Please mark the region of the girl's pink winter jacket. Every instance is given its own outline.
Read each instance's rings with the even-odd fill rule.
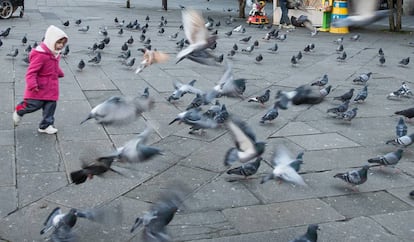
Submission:
[[[29,57],[30,63],[26,75],[26,85],[24,95],[24,99],[33,99],[42,100],[57,101],[59,97],[59,82],[58,78],[64,76],[64,74],[60,67],[59,67],[60,55],[56,56],[47,47],[43,42],[39,47],[32,50]]]

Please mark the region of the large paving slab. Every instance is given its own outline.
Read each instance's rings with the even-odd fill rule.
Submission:
[[[412,240],[414,231],[413,230],[411,221],[414,214],[414,213],[411,209],[411,211],[405,211],[385,214],[381,215],[377,215],[371,216],[372,218],[387,229],[400,238],[409,241],[407,240]]]

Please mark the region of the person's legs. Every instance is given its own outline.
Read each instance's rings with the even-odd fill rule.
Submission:
[[[15,110],[13,113],[13,118],[14,124],[16,127],[19,123],[22,117],[23,116],[28,113],[30,113],[39,110],[43,105],[43,101],[39,100],[25,99],[20,103],[16,105]]]
[[[288,15],[287,0],[280,0],[280,4],[282,15],[281,14],[280,24],[284,24],[289,25],[290,23],[290,21]]]
[[[54,123],[54,115],[56,108],[57,104],[56,101],[44,101],[44,103],[42,107],[43,111],[43,118],[39,125],[40,130],[41,129],[45,129],[51,125],[55,124]]]

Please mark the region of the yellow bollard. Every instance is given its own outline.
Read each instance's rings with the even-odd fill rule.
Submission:
[[[335,21],[336,19],[340,19],[348,17],[348,9],[347,5],[348,5],[346,0],[335,0],[333,4],[332,16],[332,20],[331,23]],[[331,25],[330,29],[330,33],[344,34],[349,33],[348,27],[334,27]]]

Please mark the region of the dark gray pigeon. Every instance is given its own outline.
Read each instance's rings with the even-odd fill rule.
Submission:
[[[234,119],[229,119],[226,123],[229,130],[232,135],[236,147],[230,148],[225,155],[224,164],[228,166],[232,165],[234,162],[239,161],[244,163],[255,158],[260,157],[264,153],[265,149],[265,143],[257,141],[254,133],[252,129],[244,122],[240,120],[233,118]]]
[[[277,52],[278,48],[278,46],[276,42],[271,48],[268,48],[268,50],[270,50],[272,52]]]
[[[102,56],[101,58],[101,54],[99,51],[92,59],[88,60],[89,63],[98,64],[100,63]]]
[[[404,147],[410,146],[413,143],[414,139],[414,133],[408,135],[406,135],[390,140],[386,141],[386,144],[391,144],[395,146]]]
[[[341,119],[345,121],[351,122],[352,119],[356,117],[358,108],[356,107],[352,109],[342,113],[337,113],[337,117],[335,118]]]
[[[85,63],[83,59],[81,59],[78,64],[77,67],[79,71],[82,71],[84,69],[85,65]]]
[[[394,114],[398,115],[402,115],[403,116],[409,120],[413,118],[414,116],[414,107],[413,107],[411,108],[410,108],[394,112]]]
[[[349,91],[339,96],[334,97],[333,100],[339,100],[343,102],[351,100],[352,97],[354,92],[354,88],[351,88]]]
[[[338,56],[337,59],[339,61],[345,61],[347,57],[347,55],[345,51],[343,51],[341,56]]]
[[[328,113],[332,113],[338,115],[338,113],[342,113],[347,111],[349,106],[349,102],[350,102],[349,100],[342,103],[342,104],[336,107],[328,109],[327,112]]]
[[[319,230],[319,226],[316,224],[310,224],[312,225],[308,225],[307,232],[299,237],[292,240],[289,242],[317,242],[318,235],[317,234],[317,230]]]
[[[107,159],[103,158],[98,158],[91,162],[86,161],[82,161],[82,169],[74,171],[73,170],[70,174],[71,181],[75,184],[81,184],[85,182],[88,178],[91,179],[95,176],[99,176],[107,172],[108,171],[112,171],[116,173],[121,174],[120,173],[112,169],[111,166],[114,160],[114,159],[111,158]]]
[[[399,137],[405,136],[407,133],[407,129],[408,131],[407,125],[405,123],[404,118],[400,117],[400,118],[395,128],[396,128],[396,136]]]
[[[408,58],[404,58],[400,61],[399,62],[398,64],[402,66],[407,66],[409,64],[410,58],[411,57],[406,57]]]
[[[379,62],[381,66],[385,64],[386,60],[384,56],[383,55],[379,57]]]
[[[380,156],[374,158],[368,159],[368,163],[375,163],[379,164],[383,166],[393,166],[397,164],[400,160],[402,157],[403,151],[402,149],[398,149],[397,151],[387,153],[387,154]]]
[[[231,169],[226,172],[228,174],[233,174],[243,176],[246,178],[247,177],[256,174],[260,166],[262,158],[261,157],[257,157],[255,161],[246,163],[241,166],[234,168]]]
[[[336,52],[339,53],[343,52],[344,50],[344,48],[342,44],[338,45],[338,47],[336,48]]]
[[[263,95],[253,97],[249,98],[248,102],[255,102],[260,103],[263,107],[265,103],[269,101],[270,97],[270,91],[268,88]]]
[[[371,166],[366,165],[361,168],[362,169],[353,170],[343,173],[336,173],[338,174],[334,175],[334,178],[338,178],[341,179],[347,183],[351,184],[353,188],[354,189],[356,185],[359,185],[365,183],[367,180],[368,171],[370,167]]]
[[[364,88],[358,92],[355,98],[354,97],[354,102],[364,102],[365,100],[368,96],[368,91],[367,86],[364,86]]]
[[[353,82],[357,84],[367,85],[366,84],[367,82],[370,78],[372,74],[372,72],[367,72],[369,73],[364,73],[359,75],[358,77],[354,78]]]
[[[296,88],[292,91],[287,92],[285,91],[278,91],[277,95],[276,95],[278,106],[281,109],[286,110],[290,105],[313,104],[317,104],[323,101],[323,100],[326,95],[322,95],[322,93],[318,90],[316,90],[309,85],[303,85]]]
[[[278,109],[278,105],[279,105],[276,101],[272,108],[267,111],[261,118],[260,123],[263,124],[267,121],[269,122],[272,121],[277,118],[279,114]]]
[[[2,30],[0,33],[0,37],[4,37],[4,38],[8,36],[10,34],[11,28],[12,27],[8,27],[6,30]]]

